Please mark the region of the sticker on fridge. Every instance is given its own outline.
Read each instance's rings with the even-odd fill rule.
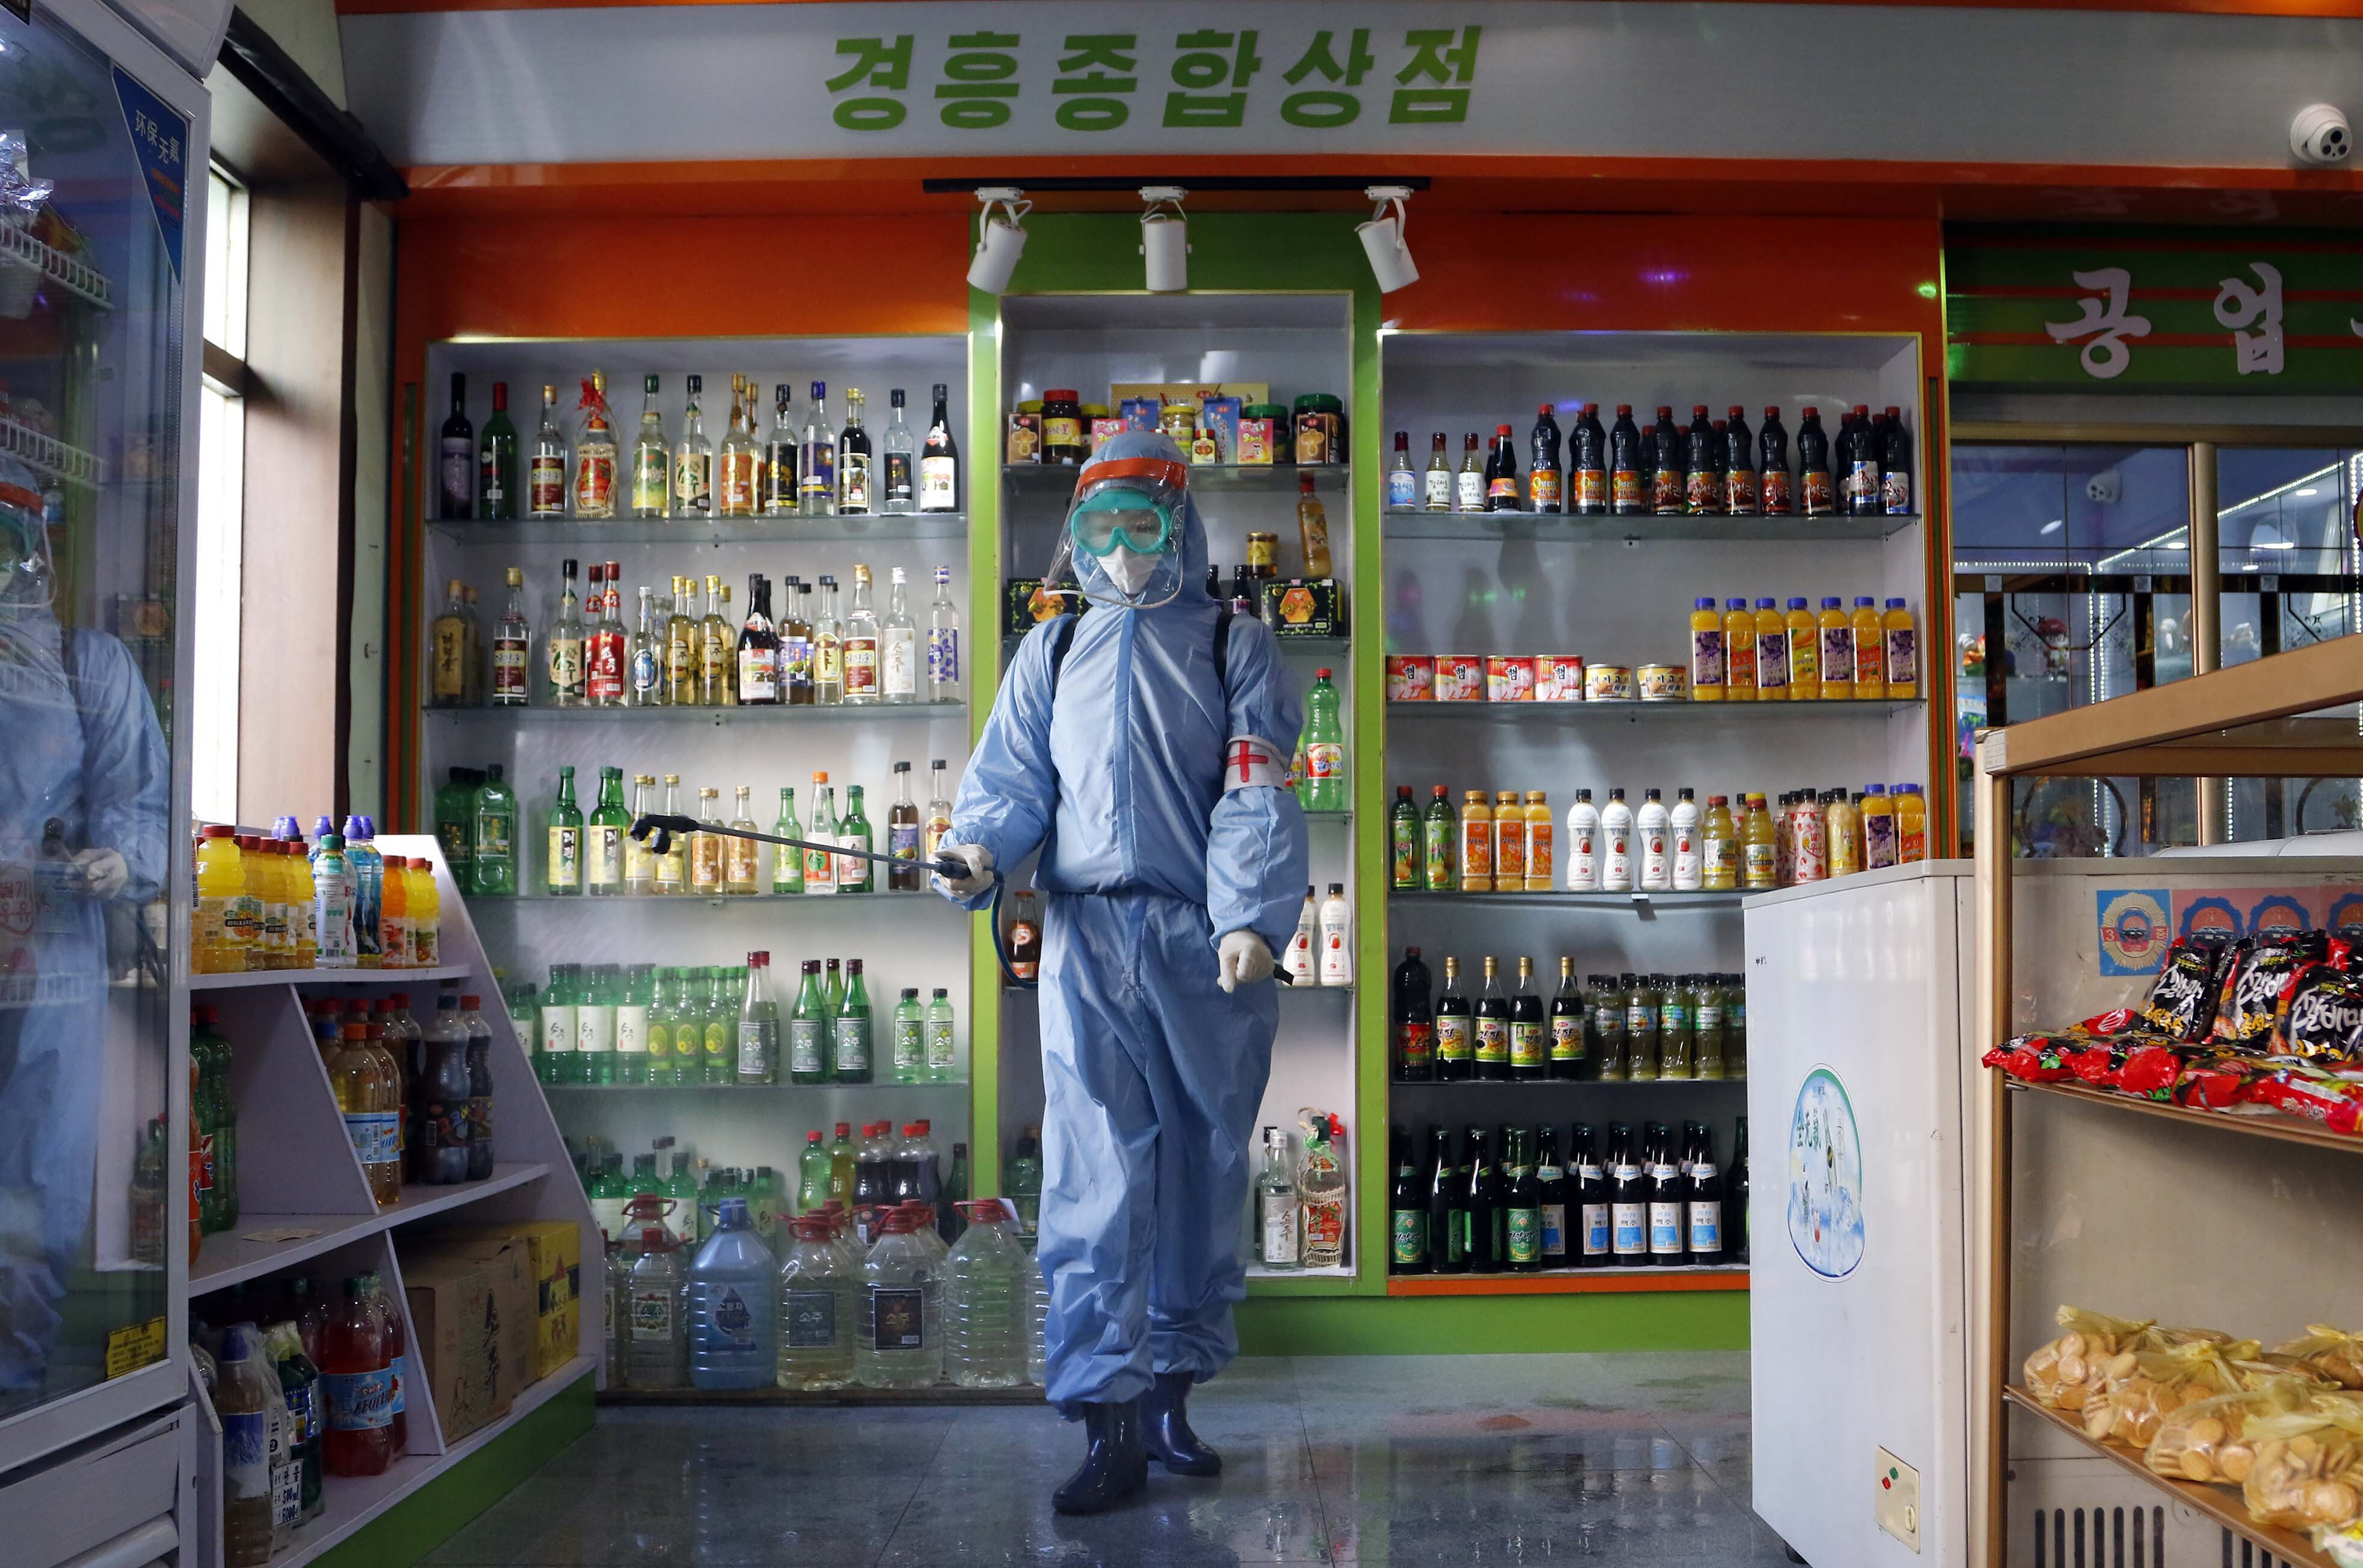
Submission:
[[[1799,1089],[1789,1133],[1787,1217],[1792,1241],[1801,1260],[1817,1273],[1831,1279],[1846,1278],[1861,1262],[1866,1243],[1861,1145],[1849,1098],[1836,1073],[1823,1065],[1810,1069]]]
[[[2097,889],[2099,973],[2105,976],[2155,974],[2160,967],[2171,928],[2168,913],[2169,895],[2166,889]]]

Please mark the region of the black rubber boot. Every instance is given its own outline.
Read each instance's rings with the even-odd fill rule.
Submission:
[[[1143,1400],[1144,1440],[1147,1456],[1160,1462],[1170,1473],[1198,1477],[1212,1476],[1221,1473],[1221,1455],[1198,1439],[1187,1422],[1186,1398],[1194,1378],[1191,1373],[1156,1373],[1151,1389]]]
[[[1061,1514],[1090,1514],[1101,1511],[1147,1485],[1147,1457],[1143,1447],[1141,1401],[1137,1400],[1084,1405],[1082,1410],[1089,1445],[1082,1465],[1053,1494],[1053,1507]]]

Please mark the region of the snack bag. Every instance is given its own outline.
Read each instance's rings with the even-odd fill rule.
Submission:
[[[2213,1110],[2233,1110],[2247,1104],[2248,1091],[2260,1065],[2257,1061],[2220,1054],[2212,1054],[2186,1060],[2171,1094],[2175,1102],[2191,1107]]]
[[[2024,1385],[2039,1404],[2055,1408],[2080,1410],[2085,1407],[2088,1396],[2101,1393],[2103,1368],[2123,1351],[2154,1343],[2154,1320],[2131,1321],[2064,1305],[2058,1308],[2054,1319],[2066,1332],[2035,1351],[2023,1364]]]
[[[2110,1040],[2095,1040],[2079,1049],[2063,1050],[2059,1061],[2082,1081],[2134,1096],[2159,1100],[2169,1099],[2182,1067],[2181,1058],[2171,1050],[2137,1036]]]
[[[2363,1401],[2317,1397],[2298,1412],[2248,1418],[2242,1438],[2255,1451],[2242,1492],[2253,1521],[2299,1530],[2346,1526],[2363,1513],[2363,1476],[2357,1473],[2363,1460]]]
[[[2262,1348],[2254,1340],[2222,1345],[2203,1339],[2160,1351],[2125,1351],[2103,1363],[2102,1396],[2086,1400],[2085,1431],[2092,1440],[2144,1451],[2158,1435],[2165,1419],[2186,1405],[2243,1391],[2247,1385],[2233,1362],[2257,1355]]]
[[[2052,1084],[2076,1075],[2065,1057],[2069,1047],[2058,1038],[2044,1034],[2021,1035],[1983,1053],[1981,1063],[2023,1082]]]
[[[2301,1375],[2266,1378],[2250,1389],[2185,1404],[2164,1418],[2145,1453],[2145,1462],[2153,1473],[2172,1479],[2206,1483],[2243,1484],[2250,1473],[2256,1452],[2245,1435],[2249,1418],[2300,1412],[2321,1390],[2321,1385]]]
[[[2296,937],[2258,942],[2244,938],[2233,945],[2234,961],[2223,971],[2213,1030],[2215,1040],[2240,1048],[2263,1051],[2271,1033],[2284,991],[2302,966],[2325,957],[2327,940],[2323,932],[2307,932]]]
[[[2271,1066],[2252,1078],[2242,1097],[2248,1102],[2315,1121],[2334,1131],[2349,1134],[2363,1132],[2363,1084],[2301,1062]]]
[[[2350,1390],[2363,1389],[2363,1334],[2347,1333],[2327,1325],[2309,1325],[2307,1334],[2275,1348],[2274,1355],[2290,1358],[2293,1367],[2335,1385]]]
[[[2207,1040],[2214,1020],[2222,971],[2221,955],[2232,952],[2179,939],[2172,944],[2154,986],[2139,1012],[2150,1027],[2180,1042]]]
[[[2302,964],[2290,982],[2275,1007],[2270,1050],[2273,1053],[2353,1067],[2363,1055],[2363,974],[2344,964],[2321,962]]]

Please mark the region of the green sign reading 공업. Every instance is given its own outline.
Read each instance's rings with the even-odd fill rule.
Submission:
[[[1949,379],[1957,385],[2036,390],[2211,391],[2269,394],[2363,394],[2363,239],[2340,233],[2150,229],[2113,230],[1948,229],[1946,247]]]

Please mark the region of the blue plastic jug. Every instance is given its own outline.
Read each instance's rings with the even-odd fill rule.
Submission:
[[[693,1385],[701,1390],[738,1390],[773,1387],[776,1374],[775,1293],[776,1260],[754,1231],[744,1198],[722,1199],[717,1229],[697,1253],[690,1271],[687,1292],[690,1375]]]

